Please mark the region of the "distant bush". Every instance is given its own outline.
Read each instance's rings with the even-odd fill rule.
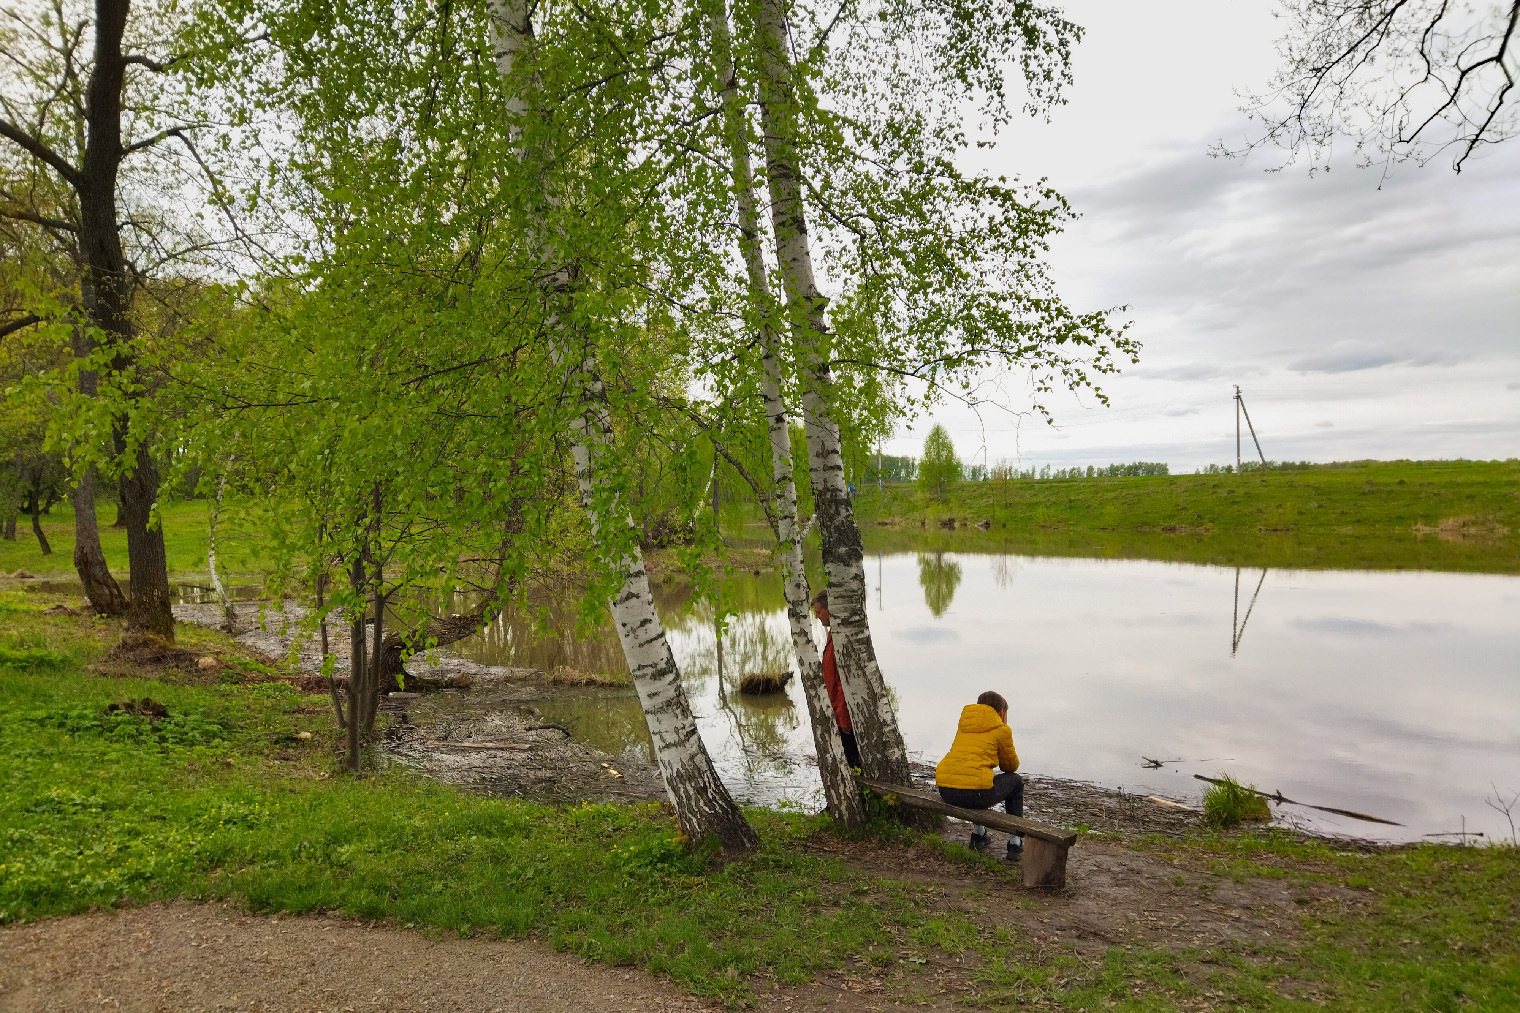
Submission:
[[[1235,827],[1244,821],[1270,820],[1270,811],[1265,800],[1249,787],[1243,786],[1226,774],[1220,779],[1221,783],[1212,785],[1204,795],[1203,805],[1206,822],[1217,828]]]

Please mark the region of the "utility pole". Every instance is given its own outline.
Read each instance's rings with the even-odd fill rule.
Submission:
[[[1236,382],[1236,475],[1240,475],[1240,385]],[[715,463],[712,467],[718,467]]]
[[[1264,469],[1267,463],[1248,413],[1245,407],[1242,394],[1239,385],[1235,385],[1235,393],[1234,398],[1237,407],[1236,416],[1237,474],[1241,472],[1240,433],[1240,417],[1244,415],[1246,423]]]

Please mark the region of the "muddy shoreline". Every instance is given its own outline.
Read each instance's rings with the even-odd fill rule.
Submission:
[[[611,752],[577,737],[573,729],[544,717],[557,701],[585,695],[587,689],[555,686],[537,669],[488,666],[438,651],[407,662],[408,691],[389,694],[382,702],[383,733],[376,747],[379,760],[473,792],[562,804],[660,801],[666,797],[660,776],[644,748],[632,744]],[[1025,811],[1028,818],[1131,840],[1145,836],[1190,837],[1205,831],[1202,812],[1158,803],[1154,797],[1081,781],[1046,776],[1026,772]],[[322,659],[316,637],[298,632],[308,610],[292,601],[235,603],[239,642],[272,659],[293,659],[298,673],[309,680],[320,673]],[[1385,846],[1354,838],[1317,833],[1280,809],[1272,825],[1309,837],[1332,840],[1350,847]],[[218,628],[225,618],[219,605],[175,605],[177,620]],[[955,840],[968,836],[971,825],[950,819],[945,826],[945,837]],[[933,788],[933,768],[915,763],[915,784]],[[334,674],[347,675],[347,652],[334,655]]]

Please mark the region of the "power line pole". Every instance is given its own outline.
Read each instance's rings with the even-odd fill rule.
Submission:
[[[1236,475],[1240,475],[1240,385],[1236,382]],[[717,467],[715,457],[713,467]]]
[[[1246,423],[1264,469],[1267,463],[1247,410],[1244,404],[1243,397],[1239,385],[1235,385],[1235,400],[1237,405],[1236,424],[1237,459],[1237,473],[1241,468],[1240,453],[1240,416],[1244,415]]]

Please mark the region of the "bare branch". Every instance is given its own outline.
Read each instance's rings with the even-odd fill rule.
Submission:
[[[0,325],[0,339],[14,332],[42,322],[45,318],[35,314],[29,314],[25,316]]]
[[[68,221],[25,211],[0,208],[0,218],[26,222],[46,228],[77,233],[80,228],[75,224]]]
[[[5,137],[39,160],[50,166],[72,186],[77,188],[80,177],[79,171],[65,159],[42,141],[7,120],[0,119],[0,137]]]

